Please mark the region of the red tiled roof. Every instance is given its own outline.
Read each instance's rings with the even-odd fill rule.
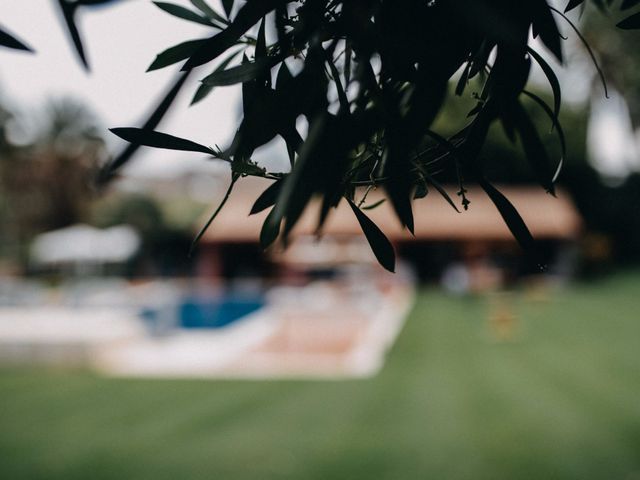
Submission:
[[[391,240],[397,242],[423,240],[462,240],[511,241],[512,236],[494,205],[483,191],[478,188],[469,188],[467,196],[471,202],[469,210],[458,213],[433,189],[426,198],[414,202],[415,237],[402,228],[388,201],[366,213],[385,233]],[[537,239],[573,239],[580,233],[582,224],[580,217],[566,192],[560,190],[555,198],[537,186],[498,186],[499,190],[513,203]],[[240,179],[228,202],[202,239],[203,243],[258,242],[260,230],[268,211],[249,216],[254,200],[271,182],[260,179]],[[331,212],[323,230],[325,235],[361,235],[361,230],[348,204],[344,201]],[[315,231],[317,223],[319,204],[317,200],[311,202],[293,231],[293,235],[312,235]],[[380,189],[370,193],[366,203],[370,205],[385,197]],[[455,187],[446,187],[452,198],[459,203]]]

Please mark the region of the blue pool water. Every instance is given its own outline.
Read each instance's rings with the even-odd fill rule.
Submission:
[[[178,311],[179,325],[183,328],[219,328],[230,324],[258,310],[264,306],[264,301],[261,299],[227,298],[220,301],[204,301],[194,298],[187,298],[179,307]]]
[[[142,317],[147,325],[153,332],[160,333],[175,327],[187,329],[212,329],[225,327],[262,308],[265,304],[264,298],[259,296],[245,296],[227,295],[221,298],[211,299],[204,299],[198,296],[186,296],[176,305],[163,308],[148,308],[143,310]]]

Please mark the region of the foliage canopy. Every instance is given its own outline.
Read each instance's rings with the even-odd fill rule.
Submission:
[[[522,102],[532,102],[546,113],[564,151],[565,138],[559,120],[562,93],[554,69],[532,45],[544,47],[558,62],[563,63],[562,37],[556,22],[562,19],[582,37],[564,13],[585,6],[585,0],[569,0],[563,13],[543,0],[250,0],[221,0],[221,9],[202,0],[191,0],[192,9],[164,2],[153,2],[161,9],[184,20],[206,25],[212,30],[209,37],[189,40],[161,52],[148,69],[153,70],[181,63],[181,77],[142,128],[116,128],[111,131],[132,144],[103,171],[104,181],[130,159],[138,145],[203,153],[231,164],[232,181],[220,211],[237,180],[248,175],[273,179],[273,184],[257,198],[252,214],[270,208],[260,239],[265,249],[279,238],[284,242],[314,195],[322,199],[317,228],[319,233],[332,208],[347,200],[382,266],[394,270],[394,252],[385,236],[363,211],[369,190],[383,188],[402,225],[413,232],[412,199],[426,196],[431,188],[445,197],[456,211],[458,206],[436,179],[443,170],[456,172],[461,208],[469,208],[465,185],[469,182],[478,183],[493,201],[516,239],[529,253],[535,250],[532,236],[514,207],[485,177],[482,152],[491,124],[500,121],[509,140],[520,144],[540,185],[552,194],[563,160],[551,158]],[[154,130],[190,74],[202,65],[209,69],[192,101],[201,102],[215,87],[242,84],[243,116],[231,145],[212,148]],[[476,104],[453,135],[446,138],[431,128],[449,93],[449,83],[456,78],[455,95],[472,94]],[[269,172],[252,160],[254,151],[279,136],[284,140],[292,169],[288,172]],[[109,0],[59,0],[72,37],[83,64],[88,65],[74,20],[75,9]],[[526,89],[533,61],[541,66],[553,93],[552,105]],[[640,13],[634,13],[617,24],[624,29],[640,29]],[[623,0],[618,8],[623,11],[639,6],[640,0]],[[591,0],[602,11],[612,6],[613,0]],[[0,43],[16,48],[20,46],[0,36]],[[300,129],[302,117],[309,129]]]

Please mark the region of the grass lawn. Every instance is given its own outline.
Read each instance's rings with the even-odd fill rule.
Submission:
[[[530,302],[523,293],[513,297],[521,331],[514,342],[492,342],[486,322],[488,302],[482,298],[456,299],[430,289],[424,290],[381,375],[369,380],[325,382],[265,382],[114,380],[83,373],[13,370],[0,370],[0,478],[7,479],[269,479],[274,478],[319,479],[636,479],[640,478],[640,274],[623,274],[592,284],[584,284],[550,296],[548,302]]]

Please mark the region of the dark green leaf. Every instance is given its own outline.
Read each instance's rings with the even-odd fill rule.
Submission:
[[[274,205],[277,199],[284,182],[284,179],[280,179],[271,184],[258,198],[255,202],[251,210],[250,215],[256,214]]]
[[[554,18],[546,1],[537,1],[533,2],[535,15],[533,19],[532,29],[534,38],[539,35],[542,42],[553,54],[561,63],[563,60],[563,55],[561,43],[561,36]]]
[[[230,18],[232,13],[234,2],[234,0],[222,0],[223,7],[225,12],[227,16],[227,18]]]
[[[622,21],[617,24],[618,27],[622,29],[640,29],[640,12],[634,14]]]
[[[12,35],[1,29],[0,30],[0,45],[10,48],[18,50],[28,51],[29,52],[34,52],[31,48],[24,43],[19,40]]]
[[[191,106],[192,105],[202,100],[214,90],[215,86],[201,84],[198,88],[191,102]],[[226,68],[241,51],[238,51],[233,53],[216,67],[215,72],[224,71]]]
[[[380,264],[386,269],[391,272],[395,272],[395,253],[393,247],[388,239],[375,223],[368,218],[351,200],[347,198],[349,204],[356,217],[359,224],[375,256]]]
[[[623,0],[620,7],[621,10],[624,10],[635,7],[635,6],[640,5],[640,0]]]
[[[287,62],[282,62],[277,74],[276,81],[276,90],[285,94],[285,95],[290,92],[286,91],[291,87],[293,79],[291,72],[286,63]]]
[[[402,224],[404,228],[405,226],[413,235],[414,231],[414,218],[412,209],[410,188],[411,186],[411,180],[409,176],[410,165],[408,159],[404,156],[389,154],[389,148],[385,153],[383,161],[387,166],[387,174],[390,178],[384,186],[394,210]]]
[[[560,123],[549,106],[539,96],[527,91],[523,91],[523,93],[532,99],[545,111],[552,121],[553,128],[557,133],[560,142],[562,155],[552,179],[555,184],[561,172],[566,154],[567,149],[566,144],[566,140],[563,129]]]
[[[566,13],[579,6],[583,4],[584,2],[584,0],[570,0],[566,7],[564,11]]]
[[[504,221],[514,237],[525,251],[532,254],[535,250],[534,239],[524,221],[514,206],[509,202],[507,198],[486,180],[481,179],[480,184],[483,189],[497,208]]]
[[[215,71],[203,79],[202,84],[210,86],[228,86],[253,80],[266,71],[273,65],[273,59],[267,58],[256,59],[256,62],[245,63],[229,69],[221,71]]]
[[[463,94],[468,82],[472,63],[468,61],[456,85],[455,94],[459,96]]]
[[[155,129],[171,106],[180,91],[183,87],[191,72],[184,72],[179,76],[177,81],[169,90],[165,96],[141,128],[146,131]],[[129,144],[126,148],[102,169],[98,177],[98,183],[103,184],[107,182],[112,178],[114,173],[125,164],[134,156],[140,145],[133,144]]]
[[[62,11],[63,17],[69,33],[78,55],[84,67],[88,70],[89,68],[88,62],[84,50],[83,44],[77,27],[75,21],[75,16],[77,4],[69,2],[65,0],[59,0],[58,2]]]
[[[285,237],[291,230],[306,207],[313,193],[306,181],[309,175],[308,171],[310,166],[313,167],[313,161],[316,159],[314,155],[319,144],[325,132],[326,122],[326,116],[320,116],[311,122],[308,137],[304,143],[297,160],[291,172],[286,178],[278,196],[274,214],[276,219],[282,219],[286,216],[287,222],[285,226]]]
[[[517,130],[526,156],[536,175],[540,183],[549,193],[554,194],[555,190],[553,182],[554,174],[550,166],[550,161],[548,153],[544,145],[539,136],[535,126],[520,103],[516,102],[513,109],[513,118],[514,126]]]
[[[415,200],[421,199],[427,197],[427,196],[429,192],[428,187],[426,181],[423,179],[417,183],[414,191],[413,198]]]
[[[151,71],[159,69],[189,58],[202,44],[206,40],[200,39],[196,40],[187,41],[169,48],[157,55],[156,59],[154,61],[146,71]]]
[[[459,152],[457,147],[449,140],[448,140],[437,133],[430,129],[425,129],[425,135],[436,141],[438,145],[446,151],[449,155],[458,160]]]
[[[331,55],[330,56],[329,51],[326,60],[330,70],[333,81],[337,91],[340,107],[343,112],[350,112],[350,105],[343,85],[340,76],[340,74]]]
[[[172,15],[182,19],[201,24],[207,26],[215,26],[210,20],[200,15],[199,14],[181,6],[169,3],[163,2],[154,2],[153,3],[158,7],[164,11]]]
[[[562,37],[552,13],[546,1],[535,2],[535,17],[533,21],[533,29],[534,35],[540,35],[540,39],[544,45],[557,59],[561,64],[563,60],[562,47],[561,41]]]
[[[261,22],[256,40],[255,53],[254,57],[256,61],[267,58],[268,53],[266,41],[266,18],[263,18]],[[269,69],[264,69],[260,75],[256,79],[258,86],[270,89],[272,85],[271,80],[271,74]]]
[[[457,213],[461,213],[457,207],[448,193],[442,185],[431,176],[424,174],[429,183],[432,185]]]
[[[266,20],[264,17],[261,22],[256,40],[255,53],[255,58],[267,57],[266,33]]]
[[[212,149],[197,143],[178,137],[155,131],[136,128],[111,128],[110,131],[119,137],[129,142],[134,144],[158,148],[173,150],[199,152],[211,155],[215,155]]]
[[[554,125],[557,125],[559,117],[561,105],[561,89],[559,81],[553,70],[550,66],[536,51],[528,47],[528,51],[540,66],[548,80],[553,92],[554,100],[554,110],[553,108]]]
[[[207,43],[200,48],[189,60],[183,67],[183,70],[188,70],[208,62],[216,58],[237,42],[243,34],[259,21],[263,17],[277,4],[279,0],[247,0],[247,2],[243,5],[233,21],[227,28],[218,34],[208,39]]]
[[[245,123],[250,116],[251,110],[255,107],[256,103],[256,96],[259,91],[257,81],[251,80],[242,83],[242,111]],[[241,64],[246,65],[250,63],[249,59],[244,52],[243,55]]]
[[[275,208],[273,208],[266,217],[260,232],[260,243],[262,248],[266,249],[273,244],[276,240],[279,234],[281,226],[282,221],[278,216]]]
[[[223,25],[227,25],[228,21],[214,10],[205,0],[190,0],[192,4],[202,12],[210,21],[218,22]]]

